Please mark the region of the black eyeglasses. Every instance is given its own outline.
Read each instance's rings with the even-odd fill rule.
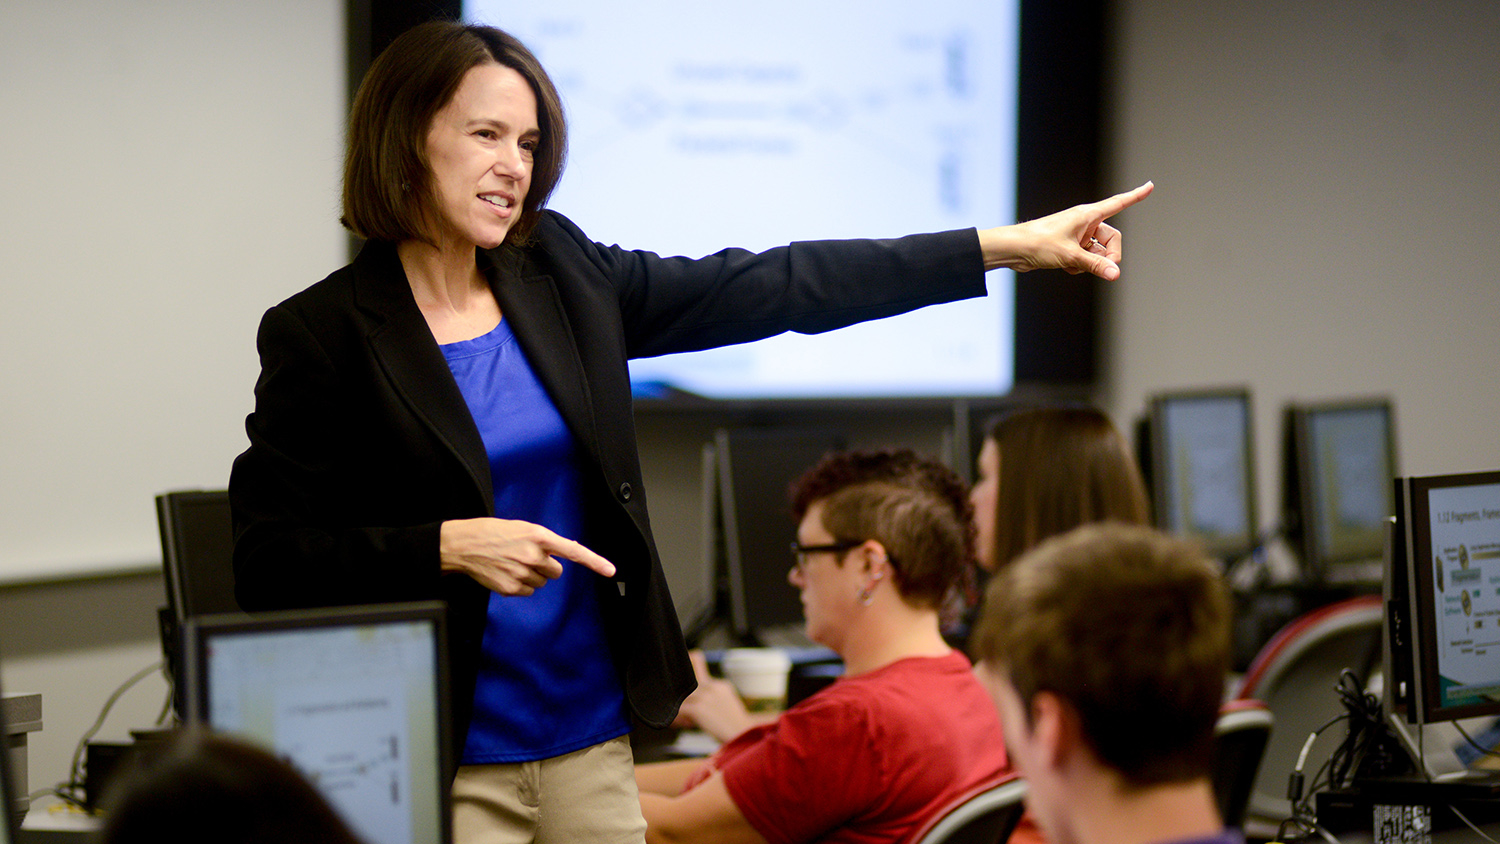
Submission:
[[[828,544],[812,545],[805,545],[797,541],[793,541],[790,546],[790,550],[794,558],[794,566],[799,572],[805,570],[807,555],[817,553],[840,553],[854,548],[862,544],[863,540],[858,541],[842,541]]]

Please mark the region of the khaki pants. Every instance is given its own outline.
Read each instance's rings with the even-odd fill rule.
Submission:
[[[622,737],[568,754],[529,763],[460,766],[453,788],[453,831],[455,844],[571,844],[575,842],[617,842],[621,844],[643,844],[646,825],[641,813],[628,737]]]

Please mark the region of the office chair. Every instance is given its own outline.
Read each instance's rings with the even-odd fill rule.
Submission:
[[[1244,829],[1248,835],[1274,835],[1276,826],[1291,814],[1292,806],[1287,796],[1287,783],[1307,736],[1344,712],[1336,689],[1343,669],[1352,670],[1361,683],[1368,683],[1372,671],[1378,668],[1384,603],[1379,596],[1369,595],[1348,599],[1311,611],[1287,624],[1266,644],[1251,663],[1234,697],[1241,699],[1260,699],[1275,717],[1276,728],[1270,736],[1246,809]],[[1302,770],[1309,787],[1338,742],[1338,736],[1325,734],[1315,744]]]
[[[1274,716],[1264,702],[1251,699],[1227,701],[1221,708],[1214,730],[1215,741],[1212,783],[1219,811],[1226,827],[1242,828],[1254,784],[1274,725]]]
[[[909,840],[917,844],[1001,844],[1007,840],[1019,821],[1024,811],[1023,799],[1026,792],[1026,781],[1010,773],[1005,779],[986,783],[963,794],[927,821]]]

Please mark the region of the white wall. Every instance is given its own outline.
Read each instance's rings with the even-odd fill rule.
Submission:
[[[4,305],[0,376],[0,583],[104,571],[151,569],[151,574],[0,587],[0,688],[43,694],[43,729],[30,740],[30,783],[49,786],[65,778],[75,745],[119,683],[160,657],[154,612],[163,601],[153,496],[170,488],[225,485],[231,458],[244,446],[243,421],[258,368],[253,335],[262,310],[345,262],[346,241],[336,221],[344,104],[343,0],[264,0],[239,4],[188,0],[3,0],[0,7],[0,282]],[[99,737],[118,740],[155,720],[166,690],[154,676],[123,698]]]
[[[1106,386],[1108,403],[1120,423],[1136,417],[1153,390],[1241,383],[1252,389],[1259,460],[1260,513],[1269,526],[1279,505],[1280,410],[1285,402],[1388,393],[1395,401],[1400,471],[1410,475],[1500,468],[1500,332],[1500,268],[1493,229],[1500,181],[1500,5],[1488,0],[1412,3],[1405,0],[1274,0],[1262,3],[1126,0],[1119,9],[1112,179],[1119,187],[1154,178],[1157,194],[1123,217],[1127,252],[1124,280],[1114,287]]]
[[[267,307],[343,264],[347,242],[337,222],[344,100],[342,0],[265,0],[245,3],[6,0],[0,11],[0,267],[6,319],[0,338],[0,391],[8,406],[0,421],[0,537],[0,582],[153,565],[158,555],[151,496],[172,488],[224,486],[232,457],[244,447],[243,422],[258,369],[253,340],[259,316]]]

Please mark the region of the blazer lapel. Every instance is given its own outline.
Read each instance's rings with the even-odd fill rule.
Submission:
[[[481,262],[491,259],[489,276],[504,318],[508,321],[532,368],[581,446],[596,462],[600,462],[599,445],[586,373],[578,352],[579,347],[552,276],[540,272],[528,261],[516,261],[520,269],[513,271],[497,266],[506,260],[481,250]]]
[[[355,296],[358,307],[375,317],[367,337],[371,349],[393,388],[411,410],[452,452],[466,470],[485,503],[486,512],[493,513],[493,489],[486,449],[465,401],[440,350],[416,304],[393,244],[368,242],[356,258]]]

